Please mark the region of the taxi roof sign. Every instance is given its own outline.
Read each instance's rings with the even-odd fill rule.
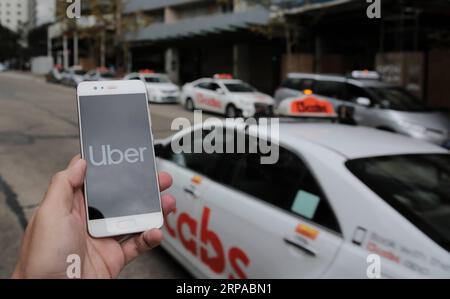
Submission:
[[[293,100],[290,104],[290,111],[292,116],[306,117],[329,118],[333,118],[337,117],[333,105],[329,101],[321,99],[315,96],[307,95],[307,96]]]
[[[213,78],[216,79],[233,79],[233,76],[230,74],[223,73],[221,74],[215,74]]]
[[[143,69],[139,71],[139,73],[144,74],[151,74],[155,73],[155,71],[150,69]]]
[[[352,71],[350,75],[351,75],[352,78],[359,79],[379,80],[381,80],[381,76],[377,71],[361,70],[354,70],[356,71]]]

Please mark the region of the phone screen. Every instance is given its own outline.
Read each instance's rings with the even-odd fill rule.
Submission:
[[[83,96],[79,96],[79,107],[83,156],[87,162],[86,187],[89,220],[136,215],[156,212],[160,212],[159,192],[155,167],[153,143],[150,128],[146,96],[142,94],[132,94]]]

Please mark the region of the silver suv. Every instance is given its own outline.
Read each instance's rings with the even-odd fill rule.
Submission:
[[[450,118],[448,113],[426,108],[421,101],[401,87],[388,84],[374,78],[366,79],[332,75],[324,75],[301,73],[290,73],[287,78],[275,92],[275,100],[278,105],[283,99],[303,95],[303,91],[310,90],[314,93],[327,99],[333,104],[343,122],[373,127],[406,135],[450,148]]]

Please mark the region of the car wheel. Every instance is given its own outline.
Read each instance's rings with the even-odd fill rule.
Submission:
[[[234,105],[228,105],[226,109],[226,110],[225,114],[227,118],[234,118],[239,117],[239,112]]]
[[[192,100],[193,99],[188,98],[186,101],[185,106],[186,109],[190,111],[193,111],[195,109],[194,104]]]

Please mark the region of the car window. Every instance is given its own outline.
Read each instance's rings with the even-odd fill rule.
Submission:
[[[290,78],[283,82],[281,86],[286,88],[302,91],[306,89],[312,89],[314,84],[314,80],[312,79],[311,79]]]
[[[223,155],[222,164],[227,166],[226,172],[222,182],[251,196],[289,212],[310,220],[334,231],[340,232],[339,226],[336,218],[331,208],[313,175],[299,157],[294,153],[280,146],[278,163],[272,164],[261,164],[262,153],[249,153],[248,148],[244,154],[234,154],[232,157]],[[257,138],[250,138],[245,134],[246,145],[250,145],[253,142],[257,142]]]
[[[148,83],[168,83],[170,82],[169,79],[163,76],[147,76],[143,78]]]
[[[450,251],[450,154],[422,154],[420,155],[402,155],[366,158],[351,160],[346,163],[347,168],[360,180],[381,198],[442,247]]]
[[[174,153],[169,145],[168,151],[169,151],[168,159],[172,161],[180,166],[187,168],[195,172],[211,177],[214,173],[217,168],[218,161],[220,157],[220,153],[206,153],[203,149],[203,139],[211,133],[211,130],[201,129],[201,132],[197,131],[192,131],[181,140],[180,140],[179,144],[184,147],[191,150],[184,151],[181,153]],[[196,148],[201,149],[196,153]]]
[[[331,81],[316,81],[313,91],[316,94],[336,99],[344,99],[345,97],[345,84],[341,82]]]
[[[254,92],[257,90],[254,88],[246,83],[226,83],[224,84],[228,91],[232,93],[250,92]]]
[[[218,90],[222,88],[218,85],[220,84],[214,83],[210,83],[209,85],[209,89],[213,91],[217,91]]]
[[[368,90],[377,98],[384,108],[402,111],[426,111],[427,109],[425,105],[416,97],[411,94],[403,88],[399,87],[369,87]]]
[[[351,84],[346,84],[346,100],[353,102],[355,102],[357,98],[363,97],[372,100],[372,98],[369,93],[362,88],[358,86]]]
[[[140,80],[139,76],[135,75],[131,75],[133,76],[129,76],[128,75],[127,80]]]
[[[77,75],[85,75],[86,73],[86,71],[82,70],[74,70],[74,74]]]
[[[203,82],[199,83],[196,85],[195,86],[195,87],[203,89],[210,89],[210,82]]]

